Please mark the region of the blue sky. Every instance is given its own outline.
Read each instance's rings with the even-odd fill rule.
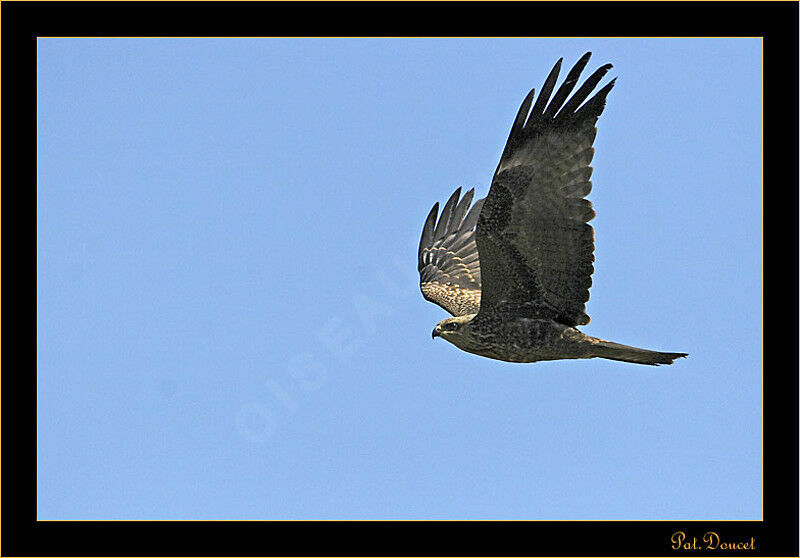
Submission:
[[[761,45],[760,39],[397,39],[40,39],[38,43],[38,513],[40,519],[759,519],[761,515]],[[415,257],[422,222],[435,201],[443,202],[457,186],[474,187],[483,198],[519,104],[562,55],[568,68],[588,49],[594,52],[584,76],[606,61],[615,64],[605,81],[618,77],[599,125],[593,168],[596,249],[587,334],[647,348],[691,353],[672,366],[653,368],[596,359],[518,365],[483,359],[429,336],[446,312],[420,297]]]

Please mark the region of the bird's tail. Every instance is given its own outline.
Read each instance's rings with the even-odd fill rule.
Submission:
[[[602,358],[632,363],[651,365],[656,366],[662,364],[672,364],[675,359],[688,356],[688,353],[681,353],[661,352],[643,349],[624,345],[604,340],[593,338],[593,342],[594,356]]]

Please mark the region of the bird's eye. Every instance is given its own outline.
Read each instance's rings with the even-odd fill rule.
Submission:
[[[452,322],[450,323],[444,324],[443,329],[446,331],[456,331],[458,327],[457,323]]]

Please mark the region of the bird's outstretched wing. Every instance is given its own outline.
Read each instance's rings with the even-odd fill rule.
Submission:
[[[428,300],[442,307],[455,316],[477,313],[480,307],[481,287],[481,271],[475,239],[475,226],[485,199],[477,200],[470,210],[470,204],[474,194],[474,189],[469,190],[459,202],[460,187],[447,200],[437,224],[438,202],[434,205],[425,222],[418,251],[418,270],[420,274],[420,287],[424,297]]]
[[[594,232],[588,223],[596,214],[586,197],[591,189],[590,175],[597,119],[603,111],[606,98],[614,83],[610,82],[584,103],[611,65],[602,66],[567,100],[591,54],[587,52],[575,65],[550,100],[562,61],[558,61],[546,80],[535,102],[533,89],[525,98],[518,113],[477,223],[476,241],[479,252],[483,282],[481,316],[496,309],[516,315],[550,318],[570,326],[589,323],[589,318],[585,311],[593,270]]]

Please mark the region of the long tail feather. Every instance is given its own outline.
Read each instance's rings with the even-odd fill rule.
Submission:
[[[653,365],[655,366],[672,364],[675,359],[686,357],[687,353],[660,352],[628,346],[608,341],[598,339],[594,346],[596,354],[594,356],[607,359],[640,364]]]

